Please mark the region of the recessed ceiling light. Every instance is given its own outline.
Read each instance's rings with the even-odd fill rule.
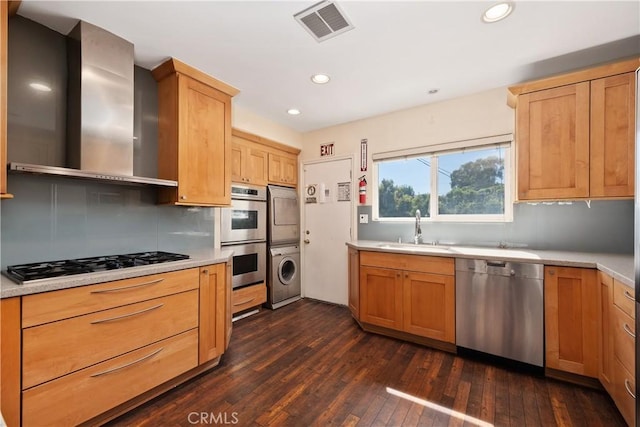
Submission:
[[[49,92],[52,90],[49,86],[42,83],[34,82],[33,82],[28,85],[31,87],[31,88],[37,91],[45,92]]]
[[[433,89],[428,90],[428,94],[432,95],[438,93],[439,91],[440,90],[435,88]]]
[[[510,15],[514,8],[514,4],[511,2],[502,2],[494,5],[487,9],[484,13],[482,17],[483,22],[488,23],[492,23],[497,22],[505,18]]]
[[[293,108],[288,110],[287,109],[287,113],[291,115],[299,115],[301,113],[300,110]]]
[[[316,74],[311,77],[312,82],[316,83],[317,84],[325,84],[329,82],[330,81],[330,77],[328,75],[322,74]]]

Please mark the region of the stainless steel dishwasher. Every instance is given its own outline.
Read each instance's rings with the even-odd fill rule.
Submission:
[[[462,347],[542,367],[544,363],[544,309],[543,286],[544,272],[542,264],[465,259],[456,259],[456,345]]]

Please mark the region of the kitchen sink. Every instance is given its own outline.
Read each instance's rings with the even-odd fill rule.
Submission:
[[[431,253],[436,252],[450,252],[450,246],[445,246],[429,243],[416,244],[408,243],[381,243],[376,246],[383,249],[400,249],[408,251],[419,252]]]

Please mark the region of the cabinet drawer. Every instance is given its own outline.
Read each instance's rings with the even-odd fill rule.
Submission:
[[[198,326],[198,290],[194,290],[151,300],[25,329],[23,331],[23,389],[25,389],[127,352],[188,330]]]
[[[198,329],[193,330],[145,347],[30,389],[23,392],[23,426],[40,425],[77,425],[137,396],[197,366],[198,360]]]
[[[59,320],[98,311],[198,288],[199,278],[198,269],[190,269],[152,275],[50,292],[26,296],[22,298],[22,324],[23,328]]]
[[[621,283],[614,279],[614,304],[620,308],[624,312],[629,316],[635,319],[635,308],[633,290]]]
[[[624,368],[625,367],[614,357],[613,398],[618,408],[629,426],[635,426],[635,398],[636,392],[635,381],[635,377]]]
[[[614,354],[630,373],[635,374],[635,324],[632,318],[626,314],[616,306],[614,306],[613,326],[614,328]]]
[[[368,266],[387,268],[428,273],[450,275],[454,275],[455,266],[455,262],[454,258],[439,257],[420,255],[412,255],[377,252],[370,252],[364,251],[360,253],[360,264]]]
[[[233,314],[261,304],[266,302],[266,287],[264,282],[259,284],[232,291],[232,312]]]

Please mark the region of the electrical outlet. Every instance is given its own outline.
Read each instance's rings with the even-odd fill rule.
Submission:
[[[359,217],[359,222],[360,224],[364,224],[368,223],[368,214],[360,214]]]

